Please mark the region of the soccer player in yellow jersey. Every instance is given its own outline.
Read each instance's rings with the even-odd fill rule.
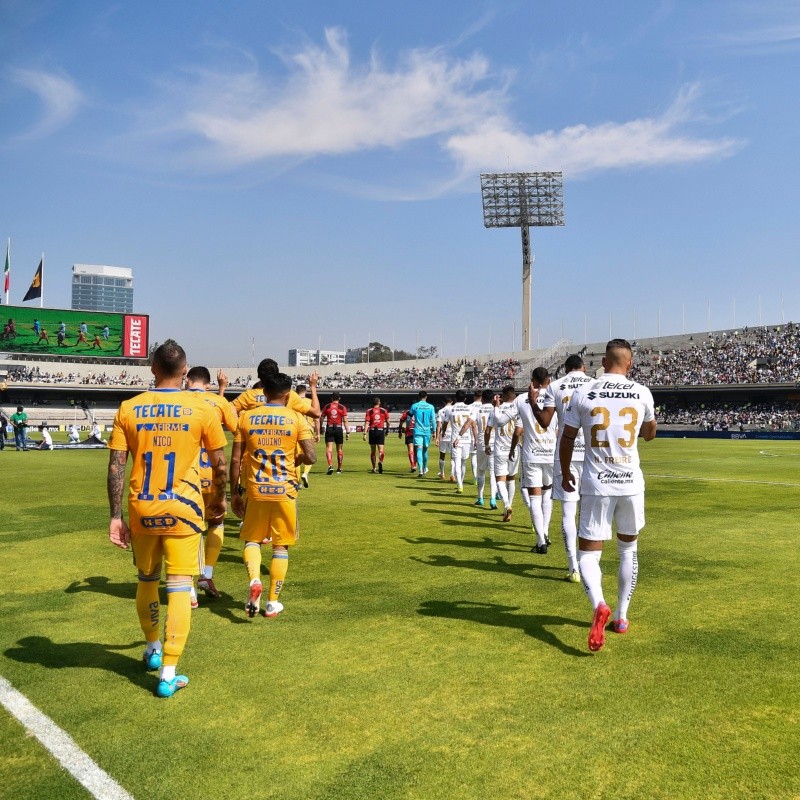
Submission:
[[[292,378],[283,373],[259,373],[267,403],[240,414],[231,460],[230,481],[233,512],[244,520],[239,536],[244,542],[244,560],[250,580],[249,595],[245,608],[248,616],[253,617],[259,612],[262,585],[260,575],[262,541],[268,537],[272,542],[269,594],[264,616],[274,618],[284,609],[278,598],[288,569],[288,548],[296,543],[297,517],[297,486],[295,468],[298,463],[315,463],[316,457],[312,434],[303,416],[287,407]],[[240,472],[246,474],[245,499],[238,492]]]
[[[200,450],[205,447],[212,471],[210,514],[214,517],[224,516],[226,509],[225,487],[227,467],[224,450],[227,441],[215,411],[196,394],[180,390],[187,369],[185,352],[174,340],[168,340],[154,351],[152,367],[156,387],[122,403],[115,417],[111,439],[107,484],[110,509],[109,538],[111,543],[126,550],[131,544],[138,573],[136,608],[147,643],[143,658],[148,669],[161,669],[155,695],[167,698],[188,684],[188,677],[176,674],[176,667],[188,636],[191,617],[190,594],[193,579],[202,566],[202,532],[205,526],[200,474]],[[163,649],[159,637],[159,585],[163,561],[166,565],[167,611]],[[128,503],[129,527],[122,515],[122,499],[128,453],[132,458]]]
[[[287,407],[313,419],[319,419],[321,415],[319,401],[317,394],[318,373],[314,372],[309,377],[309,384],[311,395],[310,399],[306,397],[300,397],[296,391],[290,389],[286,404]],[[264,388],[251,388],[246,390],[233,400],[232,404],[237,414],[264,404],[266,400]],[[277,363],[272,359],[263,359],[258,366],[259,383],[264,384],[261,375],[276,375],[280,372]]]
[[[213,476],[207,453],[203,450],[200,457],[201,473],[201,484],[208,528],[205,540],[204,563],[203,572],[198,581],[197,586],[208,597],[216,599],[221,595],[213,582],[213,571],[218,559],[224,539],[224,516],[216,517],[209,513],[209,508],[212,501],[211,489]],[[196,392],[203,401],[210,405],[217,415],[224,428],[234,434],[237,426],[237,415],[228,401],[218,394],[210,392],[211,384],[211,374],[205,366],[194,366],[187,372],[185,386],[188,391]],[[192,609],[197,607],[197,597],[193,588],[192,595]]]
[[[319,419],[315,419],[307,416],[306,421],[314,437],[314,442],[318,443],[320,439],[320,423]],[[303,488],[309,488],[308,476],[311,470],[311,464],[306,463],[298,470]],[[297,394],[301,399],[305,399],[308,389],[304,384],[298,384],[296,390]]]

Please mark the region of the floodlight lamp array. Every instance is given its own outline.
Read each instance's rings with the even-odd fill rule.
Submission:
[[[563,187],[563,176],[560,172],[509,173],[486,173],[480,175],[485,227],[523,227],[564,226]]]

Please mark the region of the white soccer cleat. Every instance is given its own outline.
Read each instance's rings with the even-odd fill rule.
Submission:
[[[277,601],[269,601],[266,606],[264,613],[265,618],[276,618],[284,609],[284,605]]]

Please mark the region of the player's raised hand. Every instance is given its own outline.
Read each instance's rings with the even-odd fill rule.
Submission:
[[[112,544],[122,549],[128,549],[130,545],[130,530],[124,519],[120,518],[111,518],[109,525],[109,539]]]
[[[229,380],[227,376],[221,368],[217,373],[217,380],[219,388],[223,390],[228,386]]]
[[[311,373],[308,377],[308,382],[310,387],[316,387],[318,383],[319,379],[319,373],[315,371]]]
[[[529,397],[531,405],[537,401],[539,394],[539,388],[534,386],[533,382],[530,382],[528,391]]]

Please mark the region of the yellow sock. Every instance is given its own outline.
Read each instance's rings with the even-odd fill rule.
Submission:
[[[205,556],[204,561],[206,566],[213,567],[216,565],[222,546],[224,539],[224,525],[216,525],[208,529],[205,541]]]
[[[148,643],[156,642],[159,638],[159,592],[160,570],[158,575],[148,576],[139,574],[136,596],[136,608],[142,630]]]
[[[175,666],[184,648],[189,633],[191,621],[191,601],[190,594],[192,586],[192,579],[178,580],[167,576],[167,611],[165,623],[165,634],[163,650],[163,666]]]
[[[247,542],[244,547],[243,558],[248,572],[248,576],[251,582],[255,580],[260,580],[261,556],[261,544],[257,542]]]
[[[270,565],[270,586],[268,600],[273,601],[277,600],[282,588],[288,569],[288,563],[289,555],[287,551],[273,551],[272,559]]]
[[[306,476],[310,473],[311,469],[311,465],[309,464],[304,464],[303,467],[303,475]]]

